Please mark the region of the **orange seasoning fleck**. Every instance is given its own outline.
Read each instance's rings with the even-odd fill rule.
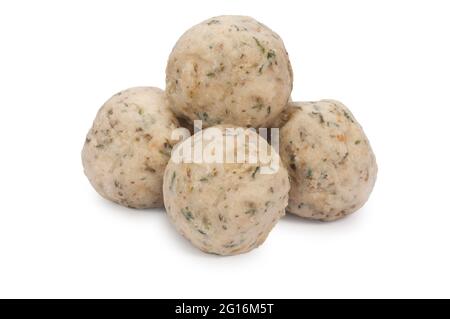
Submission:
[[[338,141],[342,142],[346,142],[347,138],[344,134],[339,134],[335,137],[339,140]]]

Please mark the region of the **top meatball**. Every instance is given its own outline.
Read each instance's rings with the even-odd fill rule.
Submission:
[[[242,16],[219,16],[207,20],[193,27],[183,34],[171,52],[166,70],[166,91],[172,110],[179,116],[191,120],[202,120],[205,127],[226,123],[247,127],[267,127],[286,107],[293,86],[293,76],[288,54],[280,37],[266,26],[250,17]]]

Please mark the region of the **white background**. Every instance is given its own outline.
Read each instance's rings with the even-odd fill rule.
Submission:
[[[0,200],[0,297],[213,297],[450,297],[450,187],[448,138],[450,129],[450,6],[448,1],[193,1],[0,1]],[[164,87],[166,60],[174,43],[188,27],[212,16],[223,14],[252,15],[281,35],[290,54],[295,76],[293,100],[339,99],[348,105],[367,133],[377,157],[379,168],[378,180],[369,202],[357,214],[333,223],[310,222],[289,216],[280,221],[263,246],[247,254],[233,257],[219,257],[201,253],[175,232],[162,210],[130,210],[108,202],[97,195],[83,174],[80,155],[85,136],[99,107],[113,94],[125,88],[141,85]]]

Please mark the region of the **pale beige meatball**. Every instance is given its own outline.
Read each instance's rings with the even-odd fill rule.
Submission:
[[[106,102],[99,111],[87,136],[82,152],[82,160],[85,173],[91,183],[98,193],[107,199],[128,207],[139,208],[159,207],[163,206],[162,186],[164,169],[170,157],[171,150],[174,144],[171,140],[171,131],[179,126],[177,120],[168,108],[164,92],[158,88],[148,87],[136,87],[121,92],[115,95]]]
[[[261,245],[277,222],[284,214],[288,199],[289,185],[288,174],[276,152],[270,147],[264,139],[252,131],[231,132],[226,130],[224,126],[215,126],[198,133],[177,146],[166,169],[164,179],[164,201],[166,209],[171,221],[178,231],[195,246],[205,252],[223,255],[232,255],[247,252]],[[203,150],[210,148],[204,153],[213,154],[219,154],[225,158],[230,155],[234,156],[241,150],[245,150],[252,154],[261,154],[261,149],[255,150],[254,146],[259,142],[270,150],[269,161],[258,160],[251,164],[249,159],[241,163],[187,163],[174,160],[174,155],[183,147],[189,148],[193,151],[193,140],[203,145]],[[219,135],[231,138],[246,136],[255,139],[241,144],[226,143],[222,151],[211,147],[211,140],[204,136],[217,128]],[[267,174],[268,162],[280,164],[269,169],[274,174]]]
[[[267,127],[280,113],[286,106],[292,89],[293,77],[289,58],[281,38],[266,26],[250,17],[242,16],[219,16],[207,20],[193,27],[183,34],[171,52],[166,70],[166,90],[172,110],[178,115],[191,121],[199,119],[203,121],[203,128],[222,123],[229,123],[245,127]]]
[[[335,220],[354,212],[365,204],[375,184],[377,173],[377,166],[374,154],[362,129],[351,113],[342,103],[332,100],[322,100],[317,102],[291,102],[288,108],[281,116],[277,124],[281,126],[280,135],[280,155],[289,172],[291,183],[288,212],[307,218],[329,221]]]

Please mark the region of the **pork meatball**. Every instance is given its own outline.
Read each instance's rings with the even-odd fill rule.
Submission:
[[[284,214],[288,199],[289,185],[288,175],[277,154],[267,142],[254,131],[234,128],[227,129],[223,126],[214,126],[198,133],[178,145],[174,151],[165,172],[164,181],[164,201],[167,213],[176,229],[195,246],[205,252],[223,255],[233,255],[247,252],[261,245],[277,222]],[[202,145],[204,153],[228,159],[225,163],[212,162],[204,157],[202,162],[193,162],[174,160],[175,154],[181,149],[190,149],[193,154],[195,145]],[[208,137],[213,129],[220,138],[235,140],[235,144],[227,142],[223,149],[211,147],[213,140]],[[247,154],[261,156],[264,148],[269,151],[266,160],[262,161],[260,156],[257,161],[246,160],[238,163],[238,152],[243,151]],[[243,137],[247,138],[242,144],[236,141]],[[256,147],[260,142],[260,148]],[[234,160],[230,161],[231,156]]]
[[[288,108],[280,117],[277,125],[282,126],[280,133],[280,155],[290,175],[291,186],[287,211],[302,217],[327,221],[336,220],[356,211],[367,201],[376,181],[377,167],[375,157],[368,140],[361,127],[352,114],[342,103],[332,100],[323,100],[316,102],[291,102]]]
[[[207,20],[193,27],[183,34],[171,52],[166,69],[166,92],[172,109],[176,114],[189,120],[202,120],[204,128],[222,123],[229,123],[245,127],[267,127],[281,112],[286,106],[292,89],[293,77],[288,54],[280,37],[266,26],[250,17],[242,16],[219,16]]]
[[[112,201],[128,207],[139,208],[163,207],[162,187],[164,170],[169,158],[174,143],[171,139],[172,130],[178,127],[178,122],[167,106],[167,101],[163,90],[152,87],[135,87],[118,93],[109,99],[100,109],[86,138],[82,153],[82,161],[85,173],[92,185],[99,194]]]

